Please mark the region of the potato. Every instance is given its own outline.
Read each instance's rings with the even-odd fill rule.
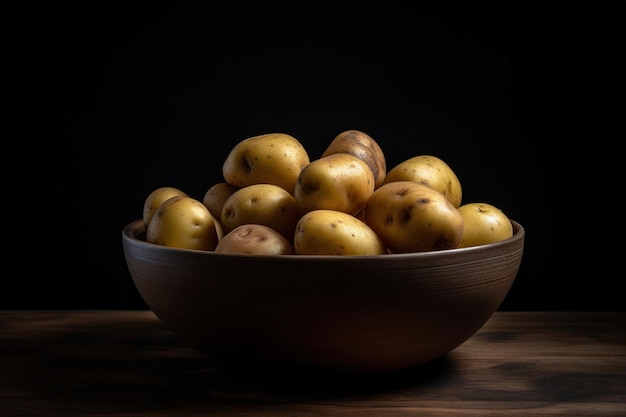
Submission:
[[[373,192],[365,208],[365,223],[375,231],[392,253],[401,253],[431,251],[456,248],[462,240],[464,227],[463,218],[456,207],[441,193],[425,185],[410,181],[395,181],[383,185]]]
[[[461,205],[458,209],[464,220],[464,232],[459,247],[466,247],[483,245],[496,242],[507,239],[513,235],[513,230],[512,225],[508,217],[499,208],[487,203],[475,202]]]
[[[428,186],[440,192],[457,208],[461,205],[462,199],[462,186],[456,174],[448,164],[440,158],[432,155],[418,155],[403,161],[389,170],[385,178],[384,183],[388,183],[398,181],[411,181]]]
[[[344,153],[330,155],[313,161],[303,168],[294,189],[293,195],[300,209],[304,212],[320,209],[325,209],[341,211],[352,215],[356,214],[363,209],[374,189],[374,175],[366,162],[353,155]]]
[[[223,229],[221,225],[221,221],[214,217],[215,228],[217,233],[218,239],[218,244],[224,235],[223,230]]]
[[[221,211],[224,203],[233,193],[240,188],[231,185],[226,182],[220,182],[213,185],[208,189],[203,197],[202,202],[209,210],[216,220],[221,218]]]
[[[235,145],[227,157],[222,168],[224,180],[228,183],[239,188],[254,184],[267,183],[279,186],[292,194],[296,182],[302,168],[310,162],[309,156],[303,145],[293,136],[282,133],[269,133],[245,139]]]
[[[359,158],[366,162],[374,174],[374,185],[377,189],[383,182],[387,172],[385,155],[377,142],[370,135],[358,130],[346,130],[335,137],[324,152],[321,157],[339,153],[345,153],[350,154]]]
[[[225,235],[237,227],[244,224],[261,224],[275,229],[289,240],[293,239],[296,224],[301,216],[301,212],[293,196],[280,186],[272,184],[253,184],[239,189],[230,196],[225,202],[222,209],[220,221]]]
[[[245,224],[237,227],[223,237],[215,248],[215,252],[226,253],[232,253],[258,255],[290,255],[294,254],[293,243],[277,231],[267,226],[258,224]]]
[[[147,227],[155,212],[162,203],[171,197],[179,195],[186,196],[188,195],[185,192],[175,187],[168,186],[164,186],[156,189],[151,192],[147,197],[144,202],[143,211],[143,217],[144,225]]]
[[[361,256],[386,254],[387,250],[378,235],[367,225],[353,216],[344,212],[333,210],[321,209],[308,212],[298,221],[294,238],[294,248],[297,255],[345,255]]]
[[[213,217],[207,207],[200,201],[188,196],[179,195],[170,198],[159,206],[147,227],[146,238],[148,242],[171,247],[201,250],[214,250],[218,243],[218,231]]]

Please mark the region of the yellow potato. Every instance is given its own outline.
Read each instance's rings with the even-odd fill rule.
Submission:
[[[303,168],[294,189],[293,195],[300,209],[304,212],[320,209],[325,209],[341,211],[353,215],[362,210],[374,190],[374,175],[367,163],[354,155],[343,153],[329,155],[313,161]]]
[[[187,194],[181,190],[175,187],[165,186],[156,189],[151,192],[147,197],[144,202],[143,211],[143,217],[144,225],[147,227],[155,212],[162,203],[171,197],[180,195],[187,196]]]
[[[267,183],[277,185],[292,194],[296,182],[302,168],[310,162],[309,156],[303,145],[293,136],[282,133],[271,133],[252,137],[243,140],[235,145],[224,162],[222,170],[225,181],[234,186],[239,188],[254,184]]]
[[[442,194],[428,186],[410,181],[396,181],[380,186],[371,196],[365,209],[365,223],[378,234],[388,249],[394,253],[401,253],[431,251],[456,248],[462,239],[464,226],[463,219],[457,208]]]
[[[258,224],[246,224],[237,227],[223,237],[216,247],[215,252],[226,253],[232,253],[258,255],[290,255],[294,254],[293,243],[277,231],[267,226]]]
[[[371,169],[374,175],[375,188],[378,188],[383,182],[386,175],[386,161],[384,153],[378,143],[370,135],[358,130],[346,130],[335,137],[323,153],[322,157],[338,153],[346,153],[358,157],[367,163]]]
[[[208,189],[203,197],[203,203],[209,210],[216,220],[221,218],[221,211],[224,203],[233,193],[240,188],[231,185],[226,182],[220,182],[213,185]]]
[[[462,199],[462,186],[456,174],[448,164],[440,158],[432,155],[418,155],[403,161],[389,170],[385,178],[384,184],[397,181],[410,181],[426,185],[440,192],[457,208],[461,205]]]
[[[225,202],[222,209],[220,221],[224,234],[228,233],[238,226],[245,224],[261,224],[275,229],[289,240],[292,241],[297,221],[301,217],[301,212],[293,196],[280,186],[272,184],[254,184],[239,189],[230,196]]]
[[[378,235],[367,225],[353,216],[341,211],[321,209],[311,211],[302,216],[297,225],[294,240],[295,253],[299,255],[326,255],[361,256],[386,254],[387,250]]]
[[[191,197],[178,195],[170,198],[160,205],[147,227],[146,238],[148,242],[171,247],[201,250],[214,250],[219,239],[215,220],[206,206],[201,202]]]
[[[508,217],[499,208],[487,203],[474,202],[461,205],[458,209],[464,220],[464,233],[459,247],[464,247],[477,246],[496,242],[507,239],[513,235],[513,230],[512,225]]]

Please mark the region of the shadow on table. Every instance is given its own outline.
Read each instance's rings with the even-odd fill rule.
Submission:
[[[289,404],[299,401],[328,401],[343,399],[388,398],[396,392],[408,389],[415,393],[426,386],[431,388],[443,379],[455,379],[455,362],[461,358],[453,354],[414,368],[392,372],[350,374],[319,372],[311,369],[219,366],[206,354],[186,346],[160,324],[147,321],[131,322],[113,328],[99,328],[97,322],[90,322],[83,327],[57,325],[51,332],[48,324],[43,324],[40,331],[13,332],[5,338],[0,349],[0,366],[5,370],[0,387],[4,393],[11,392],[12,400],[24,409],[45,409],[52,413],[56,407],[65,408],[70,404],[74,407],[103,412],[119,411],[132,412],[180,407],[213,408],[217,405]]]

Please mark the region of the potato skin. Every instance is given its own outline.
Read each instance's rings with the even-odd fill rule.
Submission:
[[[226,182],[220,182],[213,185],[208,189],[203,197],[202,202],[209,210],[216,220],[221,218],[221,211],[224,203],[233,193],[240,188],[231,185]]]
[[[418,155],[403,161],[389,170],[385,178],[384,184],[397,181],[411,181],[428,186],[440,192],[457,208],[462,204],[462,186],[456,174],[448,164],[440,158],[432,155]]]
[[[178,188],[169,186],[164,186],[153,190],[147,197],[144,202],[143,211],[143,217],[144,225],[147,227],[158,207],[165,201],[171,197],[179,195],[186,196],[188,194]]]
[[[367,225],[353,216],[344,212],[333,210],[320,209],[311,211],[302,216],[297,224],[294,239],[294,247],[296,255],[327,255],[350,256],[362,256],[386,254],[387,250],[379,236]]]
[[[353,155],[366,162],[372,171],[374,176],[374,184],[377,189],[383,182],[387,172],[386,159],[383,151],[379,144],[368,134],[359,130],[346,130],[337,135],[322,154],[322,158],[329,155],[339,153],[345,153]]]
[[[356,214],[364,208],[374,189],[374,175],[366,162],[351,154],[339,153],[329,155],[313,161],[302,169],[294,189],[294,197],[300,209],[304,212],[320,209],[325,209],[341,211],[352,215]]]
[[[483,245],[496,242],[510,238],[513,234],[512,224],[509,219],[503,211],[491,204],[478,202],[462,204],[458,209],[464,220],[464,230],[463,237],[458,247],[466,247]]]
[[[457,208],[442,194],[428,186],[410,181],[396,181],[383,185],[375,191],[370,198],[365,209],[365,221],[380,237],[391,253],[402,253],[432,251],[456,248],[462,239],[464,227],[463,219]]]
[[[238,189],[225,202],[222,208],[220,222],[225,236],[238,226],[245,224],[261,224],[276,230],[292,242],[297,221],[301,216],[301,211],[292,195],[280,186],[272,184],[254,184]]]
[[[231,253],[257,255],[294,255],[294,250],[292,242],[284,237],[281,233],[267,226],[258,224],[245,224],[237,227],[227,234],[223,236],[215,248],[215,252],[224,253]]]
[[[203,203],[191,197],[178,195],[170,198],[159,206],[146,230],[146,240],[151,243],[178,248],[202,250],[214,250],[219,241],[218,232],[213,216]]]
[[[296,182],[301,169],[310,162],[309,156],[303,145],[293,136],[283,133],[269,133],[244,139],[233,147],[223,164],[222,170],[225,181],[234,186],[240,188],[254,184],[267,183],[277,185],[292,194]]]

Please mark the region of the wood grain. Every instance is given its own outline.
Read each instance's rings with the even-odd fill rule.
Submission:
[[[148,311],[6,311],[0,311],[0,410],[2,415],[17,416],[267,416],[623,416],[626,402],[626,312],[497,312],[481,330],[465,343],[443,358],[423,366],[401,372],[351,375],[307,373],[294,370],[251,369],[247,370],[219,368],[207,355],[185,346]]]

